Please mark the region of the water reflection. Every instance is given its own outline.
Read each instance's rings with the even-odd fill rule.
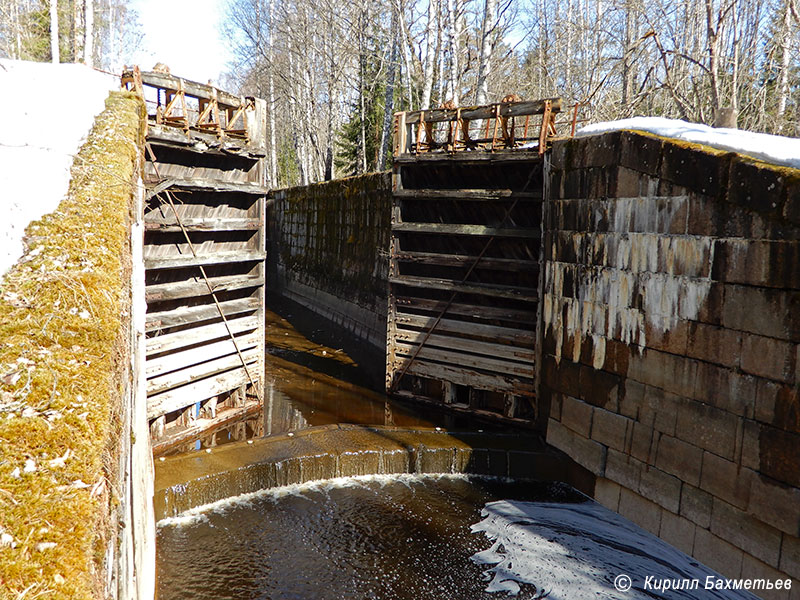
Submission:
[[[214,447],[226,443],[293,431],[313,426],[341,423],[406,427],[428,427],[439,426],[449,429],[474,430],[478,426],[454,415],[429,409],[424,411],[388,398],[384,393],[375,391],[376,381],[382,373],[376,373],[376,367],[382,366],[382,357],[376,355],[375,349],[364,345],[346,347],[345,336],[334,327],[327,325],[319,317],[294,304],[279,301],[266,310],[266,350],[263,409],[174,448],[162,454],[176,454]]]

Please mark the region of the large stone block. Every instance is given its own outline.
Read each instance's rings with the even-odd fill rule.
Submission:
[[[679,513],[681,490],[681,480],[654,467],[645,467],[641,470],[639,485],[639,491],[641,495],[655,502],[669,511],[675,513]]]
[[[606,461],[606,447],[593,441],[585,439],[570,430],[557,421],[550,419],[548,423],[547,436],[547,442],[557,448],[563,451],[579,464],[597,476],[604,476]]]
[[[628,436],[632,434],[632,428],[634,421],[626,417],[610,411],[599,408],[594,408],[594,412],[592,424],[591,438],[598,442],[622,452],[626,450]]]
[[[797,536],[783,535],[783,541],[779,566],[780,570],[799,580],[800,578],[800,540]]]
[[[630,455],[647,464],[651,465],[656,464],[657,451],[655,443],[659,436],[655,435],[655,431],[651,426],[645,425],[637,421],[633,423],[633,431],[630,446]]]
[[[694,544],[696,525],[692,522],[685,518],[665,510],[661,516],[661,524],[659,533],[659,537],[688,555],[692,555]]]
[[[734,463],[709,452],[705,452],[703,458],[703,464],[701,476],[701,488],[715,496],[724,500],[742,510],[747,509],[755,473]]]
[[[713,497],[708,493],[687,484],[682,485],[680,514],[701,527],[706,528],[710,527],[713,503]]]
[[[762,425],[759,434],[759,442],[760,472],[776,480],[800,489],[800,434],[786,431],[766,425]]]
[[[700,193],[715,197],[723,196],[726,191],[731,154],[681,142],[666,141],[664,145],[660,173],[661,178]]]
[[[637,493],[623,487],[620,492],[619,513],[624,517],[630,520],[651,533],[658,535],[661,524],[661,515],[663,511],[657,504],[648,500]]]
[[[599,478],[596,482],[594,496],[595,500],[607,508],[616,512],[618,511],[621,486],[618,484],[606,478]]]
[[[662,434],[659,439],[656,463],[657,467],[665,472],[678,477],[695,487],[699,486],[702,462],[703,450],[678,438]]]
[[[787,579],[786,574],[768,565],[749,554],[743,555],[743,564],[741,577],[744,579],[762,579],[773,582],[784,581]],[[759,590],[758,593],[763,600],[790,600],[791,588],[786,589],[782,583],[781,589],[763,590]]]
[[[742,337],[742,332],[697,322],[691,322],[689,326],[688,337],[687,354],[692,357],[704,361],[730,367],[738,366],[741,351]]]
[[[724,303],[722,310],[722,324],[725,328],[738,330],[787,341],[800,339],[800,293],[768,288],[726,284]]]
[[[705,529],[697,528],[695,536],[694,552],[693,556],[722,575],[729,578],[739,578],[742,570],[743,554],[742,550],[734,546]]]
[[[741,365],[742,370],[751,374],[787,383],[795,383],[796,367],[797,344],[792,343],[768,337],[750,334],[743,337]]]
[[[800,244],[796,241],[780,241],[744,239],[723,239],[715,241],[712,277],[716,280],[725,282],[785,289],[800,289]]]
[[[781,170],[762,162],[739,155],[731,161],[727,194],[727,200],[731,203],[774,216],[781,215],[785,183],[785,179]]]
[[[800,490],[794,487],[786,486],[762,476],[753,477],[748,512],[760,520],[778,529],[791,536],[800,536]]]
[[[621,143],[619,157],[619,164],[634,170],[654,176],[659,174],[663,142],[660,138],[650,136],[645,134],[623,131],[620,136]]]
[[[608,449],[605,473],[605,477],[629,489],[636,491],[639,487],[640,477],[644,464],[631,456],[613,449]]]
[[[780,531],[766,524],[746,513],[715,497],[712,514],[711,531],[716,535],[735,545],[739,548],[772,566],[777,567],[779,561],[782,535]]]
[[[571,396],[564,396],[562,407],[561,420],[563,424],[582,437],[589,438],[592,430],[592,418],[593,410],[592,406]]]
[[[727,412],[708,405],[689,400],[686,400],[679,405],[676,432],[676,437],[732,461],[735,452],[738,421],[737,417]]]

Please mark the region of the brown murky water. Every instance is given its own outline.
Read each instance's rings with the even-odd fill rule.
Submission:
[[[294,431],[314,426],[341,423],[368,425],[390,425],[407,428],[440,426],[450,430],[473,431],[479,429],[492,430],[493,426],[477,424],[450,414],[400,403],[375,390],[381,387],[383,360],[370,345],[347,343],[345,335],[335,327],[328,326],[318,317],[293,303],[274,301],[266,311],[266,333],[267,351],[263,411],[172,449],[164,454],[178,454],[216,446],[230,442]]]

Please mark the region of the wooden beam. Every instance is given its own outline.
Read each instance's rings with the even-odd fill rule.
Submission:
[[[521,363],[527,363],[532,370],[535,356],[535,351],[531,348],[513,346],[449,336],[440,334],[431,334],[425,343],[425,347],[438,347],[450,350],[461,351],[484,355],[488,357],[517,361]],[[422,342],[425,337],[425,332],[398,328],[394,336],[397,342],[415,346]],[[438,326],[435,331],[439,331]]]
[[[455,350],[446,350],[430,347],[426,344],[417,352],[415,360],[426,360],[440,362],[447,365],[457,365],[511,376],[515,376],[533,379],[534,371],[534,363],[525,364],[469,354]],[[396,343],[396,356],[413,356],[417,349],[417,344]]]
[[[149,270],[183,268],[231,263],[236,263],[258,261],[263,261],[266,257],[266,253],[258,251],[247,250],[245,251],[227,251],[217,252],[213,254],[202,254],[195,257],[191,255],[150,257],[145,259],[145,268]]]
[[[147,332],[212,319],[219,317],[219,311],[216,305],[212,304],[195,306],[183,306],[166,311],[147,313],[145,331]],[[259,298],[249,297],[221,302],[220,305],[226,317],[246,312],[256,311],[260,305]]]
[[[247,384],[249,380],[244,368],[239,368],[233,371],[191,383],[187,385],[154,395],[148,398],[147,407],[147,419],[154,419],[162,415],[179,410],[185,407]]]
[[[406,164],[439,163],[459,163],[466,164],[473,163],[488,164],[514,162],[541,162],[541,158],[538,152],[538,148],[518,148],[513,149],[478,152],[472,152],[466,151],[451,153],[424,152],[411,154],[407,153],[394,157],[394,162],[399,165]]]
[[[455,267],[471,266],[477,261],[477,256],[448,254],[425,252],[399,251],[392,257],[400,262]],[[488,257],[484,256],[479,261],[476,268],[520,272],[538,272],[539,268],[538,260],[528,259],[513,259]]]
[[[151,360],[150,356],[156,354],[175,350],[184,347],[208,342],[215,339],[227,337],[229,333],[225,323],[216,323],[216,324],[201,326],[173,333],[156,336],[146,340],[146,350],[148,357],[147,362]],[[234,335],[259,328],[259,321],[257,317],[248,316],[229,320],[227,324]]]
[[[187,95],[208,100],[216,98],[220,104],[227,107],[238,108],[246,102],[244,98],[218,89],[210,85],[197,82],[177,77],[164,73],[152,71],[142,71],[141,76],[142,84],[163,89],[174,92],[181,90]]]
[[[541,239],[541,230],[537,228],[520,228],[488,227],[483,225],[471,224],[420,223],[416,222],[402,222],[400,223],[392,223],[392,232],[427,233],[449,235],[462,235],[504,237],[531,239]]]
[[[416,375],[433,379],[450,381],[459,385],[463,385],[489,391],[507,392],[523,396],[534,396],[534,381],[511,376],[484,373],[465,367],[456,367],[440,364],[430,363],[423,360],[416,360],[411,363],[406,372],[411,375]],[[404,358],[398,358],[389,365],[392,373],[398,373],[408,359]]]
[[[435,289],[511,299],[533,302],[538,301],[537,292],[531,288],[523,288],[493,284],[477,283],[460,283],[447,279],[420,277],[404,275],[389,278],[390,284],[430,289]]]
[[[147,360],[145,371],[146,378],[151,379],[192,366],[215,357],[221,357],[229,355],[236,355],[236,348],[229,338],[224,340],[185,350],[175,352]],[[259,333],[251,333],[235,337],[239,351],[249,350],[259,345]]]
[[[468,107],[457,109],[436,109],[406,112],[405,121],[407,125],[419,123],[421,115],[424,111],[424,119],[426,123],[462,120],[492,119],[497,115],[495,104],[482,106]],[[541,100],[499,104],[499,116],[508,117],[543,114],[545,110],[546,102],[550,100],[552,112],[560,111],[562,103],[561,97]]]
[[[241,365],[242,361],[238,354],[232,354],[175,371],[151,378],[147,382],[147,395],[152,395],[206,378],[224,373]],[[242,357],[248,366],[258,362],[258,355],[260,348],[250,348],[242,351]]]
[[[511,200],[518,199],[522,201],[527,200],[531,200],[542,201],[542,190],[520,192],[508,189],[399,189],[394,192],[395,197],[403,198],[422,199],[445,199],[468,200]]]
[[[536,425],[534,421],[520,418],[519,417],[509,418],[502,414],[483,409],[471,409],[465,406],[457,404],[450,404],[445,407],[449,410],[473,418],[478,418],[487,421],[498,423],[510,424],[519,427],[530,428],[534,428]],[[442,407],[442,403],[435,399],[419,395],[409,391],[401,390],[392,395],[398,398],[409,401],[421,403],[430,406]]]
[[[434,331],[440,333],[455,333],[484,339],[495,342],[505,342],[520,347],[533,349],[535,334],[533,330],[517,329],[442,318]],[[409,328],[415,328],[426,331],[436,321],[435,317],[398,312],[394,322],[398,329]]]
[[[187,231],[237,231],[242,230],[249,231],[258,230],[260,226],[260,219],[234,218],[181,218],[181,222]],[[178,232],[183,231],[174,217],[163,217],[158,219],[150,218],[145,220],[145,229],[149,231],[172,232]]]
[[[529,311],[492,306],[473,305],[462,303],[452,303],[445,314],[464,316],[487,320],[499,320],[508,321],[519,324],[524,323],[534,325],[537,321],[537,315],[535,306]],[[412,309],[429,311],[437,315],[448,305],[445,301],[434,300],[422,298],[414,298],[406,296],[398,296],[395,300],[398,309]]]
[[[145,291],[145,299],[149,302],[206,296],[210,295],[206,283],[201,280],[196,281],[174,282],[148,285]],[[220,292],[259,287],[264,284],[264,278],[258,275],[234,275],[230,276],[210,277],[209,281],[215,292]]]
[[[152,188],[158,187],[160,190],[174,188],[181,190],[220,192],[252,194],[262,196],[266,196],[271,190],[256,183],[248,182],[230,182],[214,180],[198,179],[179,179],[175,178],[160,182]],[[165,188],[162,184],[168,182],[171,184]],[[150,195],[148,191],[148,200]]]

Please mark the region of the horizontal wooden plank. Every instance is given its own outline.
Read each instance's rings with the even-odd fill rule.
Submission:
[[[488,227],[483,225],[471,224],[420,223],[416,222],[393,222],[391,228],[393,232],[425,233],[451,235],[467,235],[537,239],[541,239],[541,230],[537,228]]]
[[[523,364],[516,362],[477,356],[453,350],[443,350],[425,345],[419,351],[415,360],[424,360],[440,362],[450,366],[462,366],[500,374],[528,378],[532,379],[534,375],[534,368],[533,363]],[[418,345],[395,342],[394,347],[396,356],[410,357],[417,351]]]
[[[145,268],[151,270],[192,267],[230,263],[261,261],[265,260],[266,253],[253,250],[245,251],[228,251],[218,252],[211,254],[201,254],[195,257],[191,255],[171,256],[161,256],[145,258]]]
[[[145,291],[145,297],[148,302],[205,296],[209,295],[208,288],[204,280],[196,281],[176,282],[148,285]],[[255,275],[235,275],[209,278],[209,282],[215,292],[231,291],[262,286],[264,282],[263,276]]]
[[[493,358],[499,358],[526,363],[532,366],[535,356],[535,351],[531,348],[513,346],[449,336],[435,333],[429,335],[425,343],[425,347],[437,347],[455,351],[469,352]],[[425,339],[425,332],[406,329],[396,329],[393,338],[389,340],[390,347],[394,342],[417,345]]]
[[[519,288],[512,286],[505,286],[494,284],[472,283],[461,283],[446,279],[410,276],[409,275],[389,277],[390,284],[430,289],[435,289],[511,299],[536,302],[538,298],[538,291],[531,288]]]
[[[145,365],[145,374],[148,379],[190,367],[199,363],[220,357],[236,354],[236,348],[229,337],[221,341],[163,355],[159,357],[148,359]],[[260,332],[235,336],[240,353],[252,349],[260,345],[262,338]]]
[[[404,390],[399,390],[393,394],[393,396],[406,401],[417,402],[426,405],[441,408],[471,417],[498,423],[511,424],[517,427],[532,428],[536,427],[535,421],[524,419],[517,417],[508,417],[503,414],[483,409],[471,408],[461,404],[444,404],[441,400],[420,395]]]
[[[406,373],[454,383],[488,391],[506,392],[522,396],[534,396],[534,382],[530,380],[506,375],[488,374],[464,367],[456,367],[416,360],[410,364]],[[390,372],[399,373],[408,359],[400,358],[390,364]]]
[[[141,71],[141,77],[142,83],[147,86],[156,87],[175,92],[182,88],[186,94],[194,97],[208,100],[213,98],[217,99],[221,109],[225,107],[238,108],[245,104],[245,99],[210,85],[176,77],[170,74],[153,71]]]
[[[233,354],[151,378],[147,382],[147,394],[152,395],[226,372],[242,364],[241,358],[237,354]],[[242,357],[249,368],[258,363],[260,356],[260,349],[252,348],[242,352]]]
[[[538,321],[536,305],[532,305],[530,310],[509,309],[495,306],[480,306],[453,302],[447,309],[446,315],[456,315],[488,320],[499,320],[508,321],[518,324],[522,323],[534,324]],[[437,315],[448,305],[445,301],[400,296],[395,298],[396,307],[429,311]]]
[[[251,145],[245,140],[230,138],[222,140],[213,133],[207,133],[194,130],[187,132],[174,126],[162,125],[155,123],[151,114],[151,119],[148,124],[147,139],[148,143],[170,148],[178,148],[182,150],[207,155],[211,154],[219,156],[235,154],[239,157],[256,160],[264,156],[263,148]]]
[[[461,255],[426,252],[397,251],[393,257],[400,262],[455,267],[470,266],[476,263],[478,256]],[[494,258],[485,256],[480,258],[476,268],[521,272],[538,272],[539,268],[538,260],[524,259]]]
[[[193,178],[191,179],[184,179],[177,178],[173,179],[166,179],[148,187],[148,191],[146,195],[147,199],[167,189],[201,191],[237,193],[251,194],[261,196],[266,196],[271,189],[255,183],[247,182],[230,182],[217,180]]]
[[[183,306],[175,309],[150,313],[146,314],[146,332],[202,321],[219,317],[219,310],[215,304],[192,306],[193,307]],[[249,297],[219,303],[226,317],[245,312],[250,312],[258,309],[260,305],[259,298]]]
[[[535,336],[533,329],[528,330],[494,326],[485,324],[442,318],[433,332],[457,333],[496,342],[506,342],[524,348],[533,348]],[[423,316],[401,312],[397,312],[393,322],[398,329],[416,328],[426,331],[434,324],[436,318],[432,316]]]
[[[481,200],[533,200],[542,201],[542,190],[528,191],[518,191],[507,189],[400,189],[394,191],[394,196],[398,198],[429,199]]]
[[[147,418],[151,420],[158,417],[184,408],[222,393],[233,390],[249,382],[247,374],[243,368],[238,368],[223,374],[201,380],[148,397],[147,402]],[[255,379],[260,375],[251,368],[250,373]]]
[[[260,226],[260,219],[238,218],[228,218],[182,218],[181,222],[184,228],[188,231],[225,231],[248,230],[258,230]],[[183,230],[174,217],[157,218],[145,219],[145,229],[149,231],[172,232],[179,232]]]
[[[442,108],[420,111],[410,111],[405,113],[405,123],[409,125],[418,123],[422,120],[429,122],[455,121],[459,118],[466,120],[470,120],[494,118],[497,113],[497,104],[481,106],[465,107],[458,109],[446,109]],[[543,114],[545,108],[545,103],[549,100],[553,113],[561,110],[562,98],[552,98],[539,100],[499,104],[499,115],[505,117]]]
[[[448,164],[452,163],[463,164],[481,164],[524,163],[541,163],[541,157],[538,152],[538,148],[518,148],[518,149],[487,151],[470,151],[450,153],[446,152],[407,153],[394,156],[394,163],[401,166],[407,164],[421,165],[429,163],[436,164]]]
[[[220,323],[196,327],[177,332],[160,335],[146,340],[146,352],[149,360],[151,355],[174,350],[191,345],[205,343],[218,338],[229,336],[225,323]],[[227,324],[234,335],[245,331],[257,329],[264,325],[257,316],[248,316],[235,319],[230,319]]]

